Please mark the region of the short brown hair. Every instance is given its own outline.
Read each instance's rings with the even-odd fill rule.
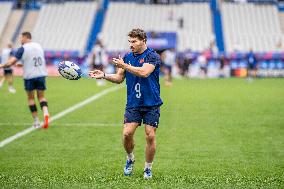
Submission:
[[[138,38],[140,40],[145,40],[146,43],[147,39],[147,36],[145,31],[139,28],[135,28],[131,30],[128,34],[129,37],[134,38]]]
[[[32,36],[30,32],[23,32],[22,35],[23,36],[27,37],[28,39],[32,39]]]

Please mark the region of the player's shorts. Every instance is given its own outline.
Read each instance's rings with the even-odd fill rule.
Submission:
[[[124,116],[124,123],[131,123],[136,122],[134,123],[139,123],[139,127],[140,126],[143,120],[143,124],[149,125],[154,127],[157,128],[158,128],[159,121],[160,115],[160,106],[153,106],[149,107],[145,107],[131,108],[126,108]]]
[[[25,90],[29,91],[36,90],[46,90],[46,86],[45,77],[37,77],[39,78],[25,79],[24,80]]]
[[[172,66],[170,65],[164,64],[165,70],[166,68],[171,75],[172,70]]]
[[[4,75],[12,75],[13,71],[12,69],[4,69]]]
[[[257,68],[256,65],[257,64],[248,64],[248,69],[251,70],[255,70]]]

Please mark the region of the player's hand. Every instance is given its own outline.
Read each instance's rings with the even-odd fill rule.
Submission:
[[[126,64],[124,62],[120,55],[119,56],[118,58],[113,58],[113,61],[111,63],[117,67],[119,68],[123,68],[124,69]]]
[[[23,64],[19,63],[16,63],[15,66],[18,67],[23,67]]]
[[[103,79],[105,74],[104,73],[103,71],[99,70],[94,70],[89,72],[89,76],[92,78],[99,79]]]

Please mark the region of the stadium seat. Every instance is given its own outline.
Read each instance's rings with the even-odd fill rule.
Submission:
[[[3,32],[7,22],[9,18],[10,13],[12,8],[12,2],[0,2],[0,34],[1,38],[3,36]]]
[[[37,22],[33,31],[34,40],[42,44],[43,48],[47,50],[70,50],[68,51],[76,50],[83,53],[85,49],[89,35],[91,29],[97,6],[97,2],[66,2],[61,4],[47,4],[43,6],[39,13]]]
[[[277,44],[283,37],[281,30],[277,7],[273,5],[263,5],[247,3],[244,4],[228,3],[223,2],[222,5],[223,27],[227,51],[240,50],[247,51],[251,49],[255,51],[277,51]]]
[[[212,30],[209,3],[186,3],[175,5],[149,5],[124,2],[123,3],[111,2],[106,16],[101,35],[102,39],[106,44],[109,51],[122,51],[128,49],[127,34],[133,27],[140,27],[147,31],[164,32],[177,32],[178,36],[178,50],[182,51],[188,49],[199,50],[203,50],[208,47],[213,35]],[[184,26],[180,29],[178,20],[183,17]]]

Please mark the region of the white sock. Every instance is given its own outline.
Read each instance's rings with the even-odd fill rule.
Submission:
[[[47,107],[43,107],[43,110],[44,116],[49,116],[48,108]]]
[[[152,165],[153,163],[154,162],[150,163],[145,162],[145,170],[147,168],[152,169]]]
[[[128,154],[127,153],[127,158],[133,160],[134,160],[134,153],[133,152]]]
[[[39,122],[39,118],[38,117],[34,117],[34,122]]]

